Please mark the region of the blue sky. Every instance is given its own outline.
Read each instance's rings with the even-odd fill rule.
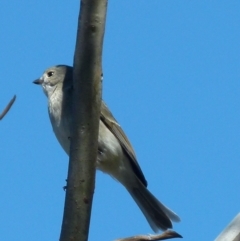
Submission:
[[[103,97],[132,142],[140,164],[149,184],[149,189],[164,203],[180,215],[182,222],[174,225],[174,229],[184,236],[184,240],[191,241],[213,240],[239,211],[240,195],[237,187],[240,182],[239,168],[240,152],[240,110],[239,105],[240,81],[240,2],[236,0],[230,1],[215,0],[209,1],[181,1],[173,0],[131,1],[109,1],[104,47],[103,62],[104,74]],[[79,1],[12,1],[2,0],[0,4],[0,43],[1,77],[0,112],[13,95],[17,94],[17,100],[10,112],[0,123],[1,143],[1,158],[0,239],[5,241],[48,240],[55,240],[59,238],[65,194],[62,189],[67,175],[68,158],[57,142],[51,128],[47,112],[47,101],[41,89],[31,83],[48,67],[57,64],[72,65],[79,7]],[[98,172],[94,200],[89,240],[113,240],[117,238],[152,232],[140,210],[122,186],[105,174]]]

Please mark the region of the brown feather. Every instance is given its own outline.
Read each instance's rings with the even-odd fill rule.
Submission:
[[[100,118],[102,121],[111,131],[119,141],[122,147],[125,152],[129,157],[130,163],[136,175],[145,187],[147,187],[147,182],[141,169],[137,161],[135,153],[132,146],[129,141],[127,137],[118,123],[104,102],[102,100],[101,113]]]

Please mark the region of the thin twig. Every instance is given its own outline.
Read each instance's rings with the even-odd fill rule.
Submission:
[[[4,116],[5,116],[12,106],[15,101],[16,97],[16,95],[14,95],[14,96],[10,101],[3,111],[0,115],[0,120],[2,120]]]
[[[157,241],[170,239],[175,238],[182,238],[182,236],[176,232],[174,231],[168,230],[161,234],[151,235],[139,235],[126,238],[114,240],[117,241]]]

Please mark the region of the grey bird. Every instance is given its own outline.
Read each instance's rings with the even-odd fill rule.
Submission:
[[[118,123],[104,102],[102,101],[99,127],[98,146],[97,169],[98,169],[110,175],[121,183],[125,187],[137,204],[143,213],[151,227],[156,232],[159,230],[165,230],[173,227],[171,221],[180,222],[178,215],[165,206],[153,196],[147,188],[147,182],[141,169],[137,161],[135,153],[127,137]],[[72,76],[73,72],[73,68],[65,65],[59,65],[48,68],[41,77],[33,82],[34,83],[42,86],[44,92],[48,99],[48,110],[53,130],[58,140],[65,152],[69,155],[70,144],[71,108],[71,98],[73,86]]]

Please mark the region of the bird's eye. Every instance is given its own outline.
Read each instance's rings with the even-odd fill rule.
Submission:
[[[53,71],[49,71],[48,73],[47,71],[47,76],[50,77],[52,76],[54,72]]]

